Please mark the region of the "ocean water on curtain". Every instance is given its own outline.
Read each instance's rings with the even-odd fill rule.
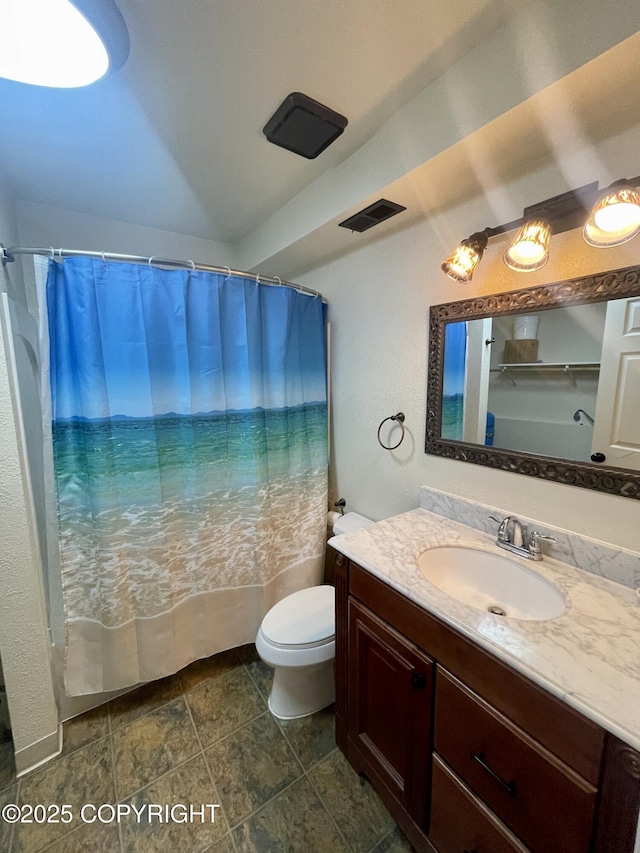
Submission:
[[[96,560],[117,589],[119,582],[137,590],[136,616],[150,616],[177,598],[200,589],[265,583],[265,564],[255,546],[267,550],[277,540],[279,559],[272,570],[310,558],[317,549],[318,516],[324,517],[326,503],[327,411],[324,401],[280,409],[132,418],[58,420],[54,425],[54,461],[59,493],[60,546],[65,566],[74,568],[74,585],[68,589],[69,612],[90,616],[94,594]],[[117,595],[100,601],[100,617],[105,625],[122,622],[121,596]],[[100,525],[104,550],[96,546],[94,524]],[[86,494],[91,494],[92,514],[86,512]],[[145,581],[153,579],[154,594],[149,596]],[[172,577],[157,569],[166,562]]]

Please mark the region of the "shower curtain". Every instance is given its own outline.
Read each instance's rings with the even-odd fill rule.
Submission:
[[[467,343],[467,323],[463,321],[448,323],[445,328],[445,349],[443,373],[441,437],[445,439],[462,440],[463,436],[464,416],[464,391],[466,371]]]
[[[47,282],[53,451],[59,532],[60,566],[65,614],[65,681],[68,695],[109,691],[169,675],[194,660],[253,640],[264,612],[285,595],[321,581],[327,500],[327,425],[324,314],[322,300],[298,293],[295,289],[257,284],[256,280],[196,271],[171,270],[78,257],[50,263]]]

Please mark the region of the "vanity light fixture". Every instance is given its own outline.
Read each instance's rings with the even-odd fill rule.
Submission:
[[[549,246],[551,234],[551,226],[546,220],[531,220],[520,228],[514,241],[504,253],[504,262],[511,269],[518,271],[534,271],[541,268],[547,263],[549,255]]]
[[[75,88],[89,85],[123,65],[129,53],[129,37],[125,23],[113,0],[5,0],[3,5],[2,28],[3,44],[0,56],[0,77],[26,84],[55,88]]]
[[[595,204],[584,227],[583,235],[586,242],[590,245],[596,247],[611,247],[621,245],[636,236],[640,231],[640,194],[636,188],[626,180],[621,180],[611,185]]]
[[[473,273],[481,260],[488,243],[488,237],[487,230],[472,234],[469,238],[462,241],[450,256],[442,263],[441,268],[449,277],[457,281],[466,283],[472,280]]]
[[[598,181],[524,208],[522,218],[502,225],[487,228],[462,241],[450,257],[441,265],[441,269],[455,281],[470,282],[490,239],[499,234],[519,229],[513,242],[505,252],[503,258],[505,265],[516,271],[526,272],[541,269],[548,261],[551,232],[555,234],[582,227],[585,241],[591,245],[600,248],[620,245],[640,233],[640,175],[634,178],[616,181],[603,194],[598,188]]]

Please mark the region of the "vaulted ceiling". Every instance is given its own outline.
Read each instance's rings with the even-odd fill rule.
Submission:
[[[0,161],[3,174],[19,198],[123,221],[221,241],[241,247],[250,266],[274,256],[388,186],[450,151],[446,168],[454,174],[470,153],[456,159],[454,147],[527,101],[529,105],[484,140],[500,162],[537,155],[552,143],[527,129],[540,124],[540,113],[528,101],[627,39],[638,29],[638,4],[623,0],[612,3],[628,13],[619,21],[609,5],[587,0],[548,4],[526,0],[322,0],[314,3],[286,0],[117,0],[131,35],[131,55],[121,71],[83,90],[41,89],[0,80]],[[261,128],[282,100],[292,91],[301,91],[348,117],[345,134],[315,160],[309,161],[265,141]],[[609,88],[603,95],[587,72],[570,84],[577,107],[597,133],[605,126],[604,105],[612,103]],[[637,43],[624,54],[625,74],[608,73],[636,112]],[[464,192],[469,183],[446,190],[433,167],[428,181],[430,202],[437,187],[438,205]],[[530,34],[538,32],[539,43],[531,43]],[[561,18],[581,15],[574,23]]]

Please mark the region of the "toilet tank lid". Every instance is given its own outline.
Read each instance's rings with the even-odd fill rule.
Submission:
[[[316,644],[333,638],[335,634],[335,591],[333,586],[323,585],[301,590],[286,597],[272,607],[263,619],[261,630],[266,639],[279,645],[294,645],[298,646]]]
[[[365,517],[355,512],[347,512],[336,521],[333,526],[333,531],[334,535],[351,532],[370,525],[374,523],[371,519]]]

